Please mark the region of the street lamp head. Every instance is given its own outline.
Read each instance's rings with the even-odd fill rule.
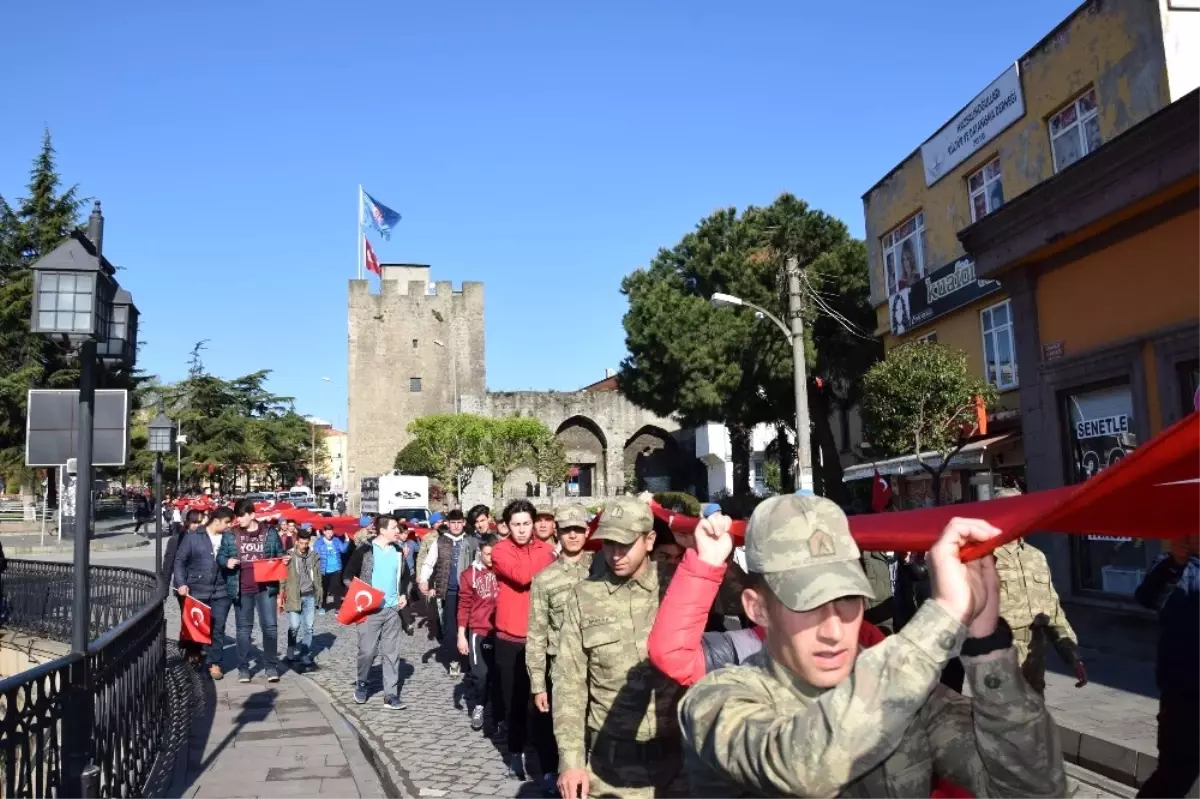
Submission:
[[[721,293],[714,293],[710,299],[711,305],[715,308],[734,306],[740,306],[744,304],[742,299],[732,295]]]
[[[113,276],[115,270],[82,233],[73,232],[70,237],[33,264],[34,289],[31,319],[31,332],[61,337],[71,344],[79,344],[89,340],[103,342],[109,337],[112,305],[118,286]]]
[[[137,339],[137,328],[139,313],[133,302],[131,294],[123,288],[118,288],[113,299],[108,334],[97,348],[97,355],[107,362],[123,365],[132,368],[136,361]]]
[[[156,417],[148,424],[148,442],[147,449],[152,452],[161,453],[171,452],[175,447],[177,429],[174,421],[165,415],[163,403],[160,399],[158,404]]]

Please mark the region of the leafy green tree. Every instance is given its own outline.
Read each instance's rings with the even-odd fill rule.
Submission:
[[[785,263],[795,256],[804,270],[803,279],[806,365],[810,376],[822,378],[820,390],[813,380],[808,390],[813,431],[819,446],[833,448],[817,464],[825,494],[836,497],[842,491],[841,472],[827,411],[830,402],[852,402],[862,366],[878,356],[879,345],[872,336],[874,317],[868,300],[865,248],[851,238],[845,224],[785,193],[768,208],[723,209],[704,219],[673,248],[660,250],[648,268],[637,270],[623,280],[622,291],[630,300],[624,320],[628,353],[619,373],[620,389],[634,402],[662,415],[673,415],[687,426],[717,421],[729,428],[734,465],[734,492],[740,496],[749,492],[750,432],[757,423],[795,419],[791,346],[771,324],[748,311],[713,308],[708,301],[713,293],[732,294],[786,319],[789,294]],[[813,396],[828,391],[825,402]]]
[[[395,468],[414,474],[422,474],[437,480],[445,491],[456,491],[469,485],[476,468],[485,464],[485,443],[492,419],[470,414],[439,414],[421,417],[410,423],[407,429],[413,439],[396,457]],[[460,503],[462,497],[455,497]]]
[[[933,342],[913,342],[891,351],[886,359],[875,364],[864,377],[862,409],[865,435],[873,447],[887,456],[913,455],[931,478],[935,504],[941,504],[941,478],[953,458],[965,445],[976,428],[977,400],[990,405],[996,398],[995,388],[969,370],[965,353]]]
[[[552,498],[554,488],[566,482],[569,476],[569,465],[566,454],[565,446],[561,440],[547,429],[545,437],[534,444],[533,470],[539,482],[547,485],[547,498]]]
[[[503,488],[509,476],[519,468],[526,467],[536,470],[536,446],[554,436],[540,420],[530,417],[512,416],[488,420],[487,435],[484,441],[484,465],[491,471],[494,497],[503,496]]]

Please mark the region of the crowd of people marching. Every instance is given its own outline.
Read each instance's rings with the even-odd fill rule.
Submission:
[[[753,508],[741,547],[729,532],[736,509],[708,506],[694,535],[678,535],[651,510],[648,497],[623,497],[606,504],[596,522],[579,503],[541,512],[526,499],[511,501],[496,519],[485,505],[435,516],[432,530],[387,515],[376,516],[351,538],[331,527],[262,519],[249,501],[187,513],[164,561],[181,603],[189,595],[211,607],[212,646],[185,645],[192,662],[222,680],[223,634],[231,608],[235,616],[238,680],[250,682],[254,619],[262,635],[261,668],[268,683],[280,679],[276,618],[287,615],[287,665],[298,671],[319,668],[312,649],[314,615],[339,609],[347,587],[360,580],[380,599],[363,607],[352,597],[357,645],[354,701],[404,711],[401,641],[424,615],[440,642],[440,663],[451,679],[465,679],[470,726],[507,742],[509,774],[526,781],[525,751],[532,744],[546,796],[732,796],[736,795],[1057,796],[1067,790],[1058,733],[1043,701],[1046,648],[1053,648],[1075,672],[1078,688],[1088,683],[1078,644],[1050,582],[1044,555],[1023,540],[1004,545],[991,556],[963,563],[959,548],[1000,533],[982,520],[954,519],[928,554],[859,552],[843,511],[829,500],[801,494],[771,498]],[[1191,639],[1166,660],[1195,680],[1197,543],[1177,545],[1147,580],[1145,602],[1192,623]],[[1184,795],[1196,778],[1195,714],[1180,724],[1166,718],[1168,742],[1147,796]],[[250,563],[275,557],[286,563],[286,573],[262,582]],[[1175,716],[1198,702],[1175,677]],[[369,677],[378,658],[383,690],[374,698]]]

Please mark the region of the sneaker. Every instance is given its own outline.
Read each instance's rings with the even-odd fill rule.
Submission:
[[[357,682],[354,694],[354,700],[356,704],[365,704],[368,700],[367,684],[363,682]]]
[[[208,670],[211,678],[214,680],[219,680],[223,679],[223,671],[219,665],[214,664],[209,666]]]
[[[470,725],[472,730],[477,731],[483,728],[484,721],[484,706],[479,703],[472,711],[470,715]]]
[[[319,615],[326,615],[328,611],[324,608],[322,608],[318,611]]]
[[[249,671],[239,671],[239,683],[251,683],[251,676]]]
[[[453,678],[458,678],[461,674],[461,665],[458,661],[453,661],[449,666],[449,676]]]
[[[559,795],[557,784],[556,775],[548,773],[543,773],[541,780],[541,788],[544,796],[548,799],[556,799]]]
[[[508,772],[509,776],[523,782],[528,778],[525,771],[524,757],[523,753],[514,753],[509,756]]]
[[[277,671],[273,671],[268,674],[267,679],[267,683],[276,683],[280,681],[280,676]]]
[[[300,662],[300,666],[306,670],[312,671],[319,670],[320,667],[316,664],[314,660],[308,659]]]
[[[403,710],[407,709],[407,705],[401,700],[399,696],[393,695],[385,697],[384,702],[384,708],[388,710]]]

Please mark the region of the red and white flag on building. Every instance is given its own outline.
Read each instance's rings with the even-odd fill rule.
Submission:
[[[189,595],[184,600],[179,638],[180,642],[190,642],[204,644],[212,644],[212,626],[211,607],[195,599]]]
[[[368,240],[364,236],[363,240],[365,249],[365,265],[367,270],[374,273],[382,278],[382,271],[378,259],[371,246]]]
[[[892,489],[889,481],[876,470],[874,474],[871,499],[871,508],[874,513],[881,513],[889,507],[892,497]]]
[[[384,593],[356,577],[354,577],[347,589],[346,594],[337,613],[337,621],[343,625],[358,624],[371,612],[383,606]]]

